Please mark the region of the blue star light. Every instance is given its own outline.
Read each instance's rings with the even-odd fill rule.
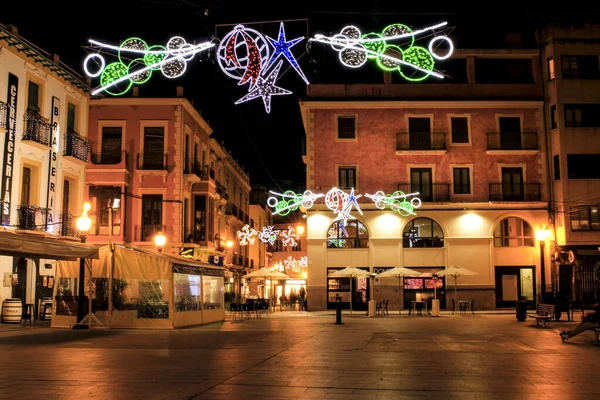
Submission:
[[[275,62],[277,58],[282,55],[289,61],[292,66],[305,82],[306,84],[310,84],[308,80],[300,68],[297,62],[292,54],[289,49],[293,46],[305,38],[301,37],[288,41],[286,39],[283,22],[280,23],[280,28],[277,40],[270,38],[272,37],[267,36],[268,41],[270,42],[274,49],[274,51],[267,65],[267,69]]]
[[[235,102],[236,105],[253,99],[260,96],[263,100],[267,113],[270,113],[271,96],[276,95],[280,95],[291,94],[292,92],[274,85],[283,62],[282,59],[273,70],[269,74],[266,78],[259,76],[254,88],[243,97]]]

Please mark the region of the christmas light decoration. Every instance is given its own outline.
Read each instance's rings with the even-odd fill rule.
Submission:
[[[239,104],[254,99],[261,96],[267,113],[270,113],[271,107],[271,96],[276,95],[280,95],[291,94],[292,92],[274,85],[275,82],[283,61],[281,60],[273,70],[269,74],[266,78],[259,76],[256,85],[251,89],[249,93],[234,103]]]
[[[326,196],[323,194],[314,194],[311,190],[307,190],[303,192],[303,194],[299,195],[292,191],[286,191],[282,194],[270,191],[271,194],[282,197],[280,201],[276,197],[272,196],[267,199],[267,205],[270,207],[275,209],[274,215],[278,214],[283,216],[288,215],[291,211],[295,211],[301,206],[306,209],[311,208],[316,200],[321,197]]]
[[[240,240],[240,245],[254,244],[256,238],[254,237],[258,235],[258,232],[247,224],[242,228],[242,230],[237,232],[237,235]]]
[[[258,232],[258,237],[263,243],[267,243],[267,242],[272,245],[273,245],[275,241],[277,238],[278,233],[281,231],[277,230],[273,230],[274,226],[267,226],[262,228],[262,230]]]
[[[214,43],[206,42],[195,45],[188,44],[183,37],[175,36],[168,41],[166,47],[161,45],[149,46],[142,39],[134,37],[123,41],[119,47],[94,40],[88,40],[92,45],[100,50],[108,49],[117,51],[118,61],[107,64],[103,56],[98,53],[88,55],[84,61],[83,69],[87,76],[94,78],[99,76],[101,86],[90,93],[94,95],[104,92],[117,96],[127,93],[134,84],[142,84],[148,81],[155,70],[160,70],[164,76],[171,79],[179,77],[185,73],[188,62],[198,53],[213,47]],[[96,63],[96,72],[91,72],[89,65],[92,61]],[[129,60],[128,54],[138,55],[133,60]]]
[[[452,41],[446,36],[434,36],[430,41],[427,48],[415,45],[416,37],[426,32],[432,32],[447,25],[447,21],[423,29],[414,31],[406,25],[400,24],[389,25],[382,30],[381,34],[372,32],[363,35],[356,26],[347,26],[342,29],[339,34],[329,37],[319,34],[308,40],[329,44],[339,55],[340,62],[350,68],[357,68],[363,66],[368,59],[376,60],[377,65],[386,71],[397,71],[405,79],[411,81],[420,81],[431,75],[438,78],[444,78],[444,74],[434,71],[435,60],[443,60],[448,58],[452,55],[454,48]],[[439,42],[445,42],[449,49],[442,55],[436,53],[433,46]],[[391,41],[401,39],[405,41],[399,45],[392,44]]]
[[[421,206],[421,199],[414,197],[408,201],[407,197],[411,196],[415,196],[419,194],[418,192],[406,194],[401,191],[397,191],[390,195],[386,194],[382,191],[378,191],[374,194],[365,194],[365,197],[372,199],[378,209],[384,209],[388,207],[392,210],[398,212],[403,216],[416,215],[413,210]]]
[[[332,222],[342,221],[340,224],[346,225],[348,219],[355,219],[355,217],[350,214],[353,204],[356,208],[362,216],[362,211],[359,206],[357,201],[362,195],[355,196],[354,192],[354,188],[352,188],[350,194],[346,193],[340,189],[334,187],[325,195],[325,203],[328,208],[339,215]]]
[[[292,226],[288,226],[288,227],[287,231],[282,231],[279,236],[283,237],[282,241],[282,245],[285,247],[286,246],[296,247],[297,245],[297,241],[299,240],[300,236],[295,230]]]
[[[289,61],[292,66],[305,82],[306,84],[310,84],[308,80],[299,66],[296,60],[292,54],[289,49],[296,44],[304,39],[304,37],[300,37],[286,42],[286,38],[283,21],[282,23],[281,21],[278,38],[276,41],[268,36],[267,37],[268,40],[273,47],[274,51],[268,63],[267,68],[268,68],[282,55]]]
[[[275,86],[283,61],[275,62],[282,56],[286,59],[306,83],[309,83],[290,50],[290,48],[305,38],[301,37],[288,41],[285,35],[284,24],[280,23],[279,34],[277,40],[269,37],[264,37],[260,32],[242,25],[237,25],[221,40],[216,53],[217,62],[222,71],[228,76],[239,81],[238,85],[249,83],[248,94],[237,100],[234,104],[240,104],[258,97],[262,98],[266,112],[270,114],[271,104],[271,96],[291,94],[291,91]],[[273,47],[273,52],[271,56],[269,45]]]

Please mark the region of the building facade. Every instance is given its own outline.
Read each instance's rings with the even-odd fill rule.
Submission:
[[[451,309],[454,300],[469,300],[479,309],[514,307],[517,300],[526,300],[532,308],[540,293],[551,288],[549,246],[541,247],[535,232],[549,227],[549,172],[539,50],[535,48],[505,49],[456,49],[446,67],[455,75],[446,83],[415,84],[395,80],[391,72],[384,72],[381,84],[311,84],[300,106],[306,134],[306,189],[325,195],[308,210],[307,241],[309,302],[311,309],[334,309],[336,295],[340,296],[344,306],[363,311],[369,299],[389,300],[389,309],[409,308],[414,300],[430,302],[434,296],[441,300],[441,309]],[[348,266],[360,267],[376,274],[398,265],[422,272],[422,277],[410,279],[380,278],[372,287],[368,279],[329,279],[329,273]],[[433,274],[455,264],[473,271],[474,276],[442,277],[436,284],[432,279]]]
[[[79,240],[75,219],[82,211],[82,205],[85,199],[86,166],[88,158],[87,123],[88,115],[89,87],[82,78],[61,62],[58,56],[47,53],[21,37],[15,27],[0,25],[0,152],[0,163],[2,167],[1,200],[2,229],[26,232],[39,236]],[[43,250],[30,257],[14,257],[0,256],[0,273],[4,281],[0,289],[0,302],[10,298],[20,298],[23,305],[32,304],[35,312],[43,298],[51,297],[56,269],[54,260],[45,258]]]

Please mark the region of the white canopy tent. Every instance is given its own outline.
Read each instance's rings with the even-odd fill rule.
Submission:
[[[224,268],[208,264],[182,257],[116,245],[112,253],[108,245],[99,249],[99,259],[87,263],[86,280],[86,294],[92,292],[93,310],[96,318],[103,325],[116,328],[143,328],[164,329],[203,324],[224,319]],[[53,298],[55,303],[51,327],[71,327],[76,323],[75,290],[74,278],[79,277],[79,261],[58,261],[57,266],[56,281]]]

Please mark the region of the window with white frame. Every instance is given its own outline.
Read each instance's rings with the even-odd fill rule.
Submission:
[[[464,194],[471,194],[471,184],[470,167],[453,167],[453,193],[457,195]]]
[[[357,187],[357,172],[355,166],[340,166],[338,169],[338,187],[341,189],[348,189]]]

